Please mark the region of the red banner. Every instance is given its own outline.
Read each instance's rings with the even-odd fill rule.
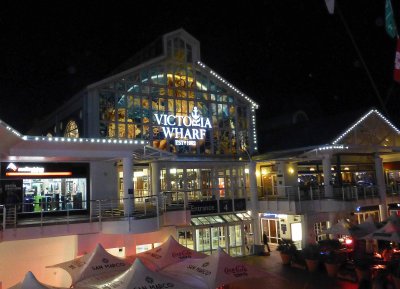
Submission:
[[[395,81],[400,82],[400,40],[398,37],[397,41],[397,45],[395,58],[394,75],[394,79]]]

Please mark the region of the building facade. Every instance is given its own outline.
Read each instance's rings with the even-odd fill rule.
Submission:
[[[116,70],[114,74],[87,87],[53,112],[29,132],[28,136],[21,135],[6,124],[2,127],[4,136],[12,140],[2,149],[0,202],[3,206],[3,227],[0,251],[5,253],[12,247],[21,248],[34,239],[37,244],[53,242],[46,261],[41,261],[36,268],[83,254],[100,242],[106,248],[131,255],[153,247],[172,235],[187,247],[209,254],[221,247],[234,256],[246,255],[254,252],[254,244],[259,242],[259,232],[254,212],[256,193],[255,166],[250,157],[257,152],[255,112],[259,105],[200,61],[200,43],[185,31],[181,29],[162,36]],[[22,277],[11,270],[1,273],[0,279],[8,286]],[[42,245],[37,245],[36,249],[20,259],[32,258],[43,260]],[[46,271],[35,272],[41,277],[59,285],[66,285]],[[29,222],[43,228],[39,233],[25,226]],[[68,224],[51,224],[51,220],[68,219]],[[58,251],[60,247],[69,248],[61,257]],[[85,217],[90,223],[73,221]],[[4,262],[15,262],[9,257]]]
[[[308,243],[316,242],[329,237],[323,232],[340,220],[346,220],[355,224],[363,223],[370,215],[376,222],[386,220],[390,214],[400,214],[399,168],[400,160],[399,150],[400,140],[400,131],[385,117],[378,110],[372,109],[353,122],[348,123],[339,135],[332,135],[324,143],[317,145],[307,142],[307,146],[268,153],[256,156],[257,164],[257,181],[261,232],[266,232],[272,244],[277,243],[281,238],[292,239],[300,250]]]

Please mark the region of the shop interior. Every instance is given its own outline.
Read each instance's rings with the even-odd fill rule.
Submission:
[[[62,179],[59,178],[55,179],[23,179],[23,190],[24,202],[22,212],[27,213],[33,212],[50,211],[79,210],[87,208],[86,199],[87,191],[87,185],[86,178],[76,178]]]

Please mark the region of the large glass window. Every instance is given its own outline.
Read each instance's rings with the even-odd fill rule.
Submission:
[[[198,154],[241,155],[243,147],[248,147],[249,131],[247,103],[238,101],[224,89],[208,79],[209,77],[196,69],[195,65],[173,61],[166,64],[160,65],[132,73],[118,80],[99,87],[99,134],[104,137],[115,138],[145,139],[150,140],[153,146],[160,149],[180,154]],[[191,59],[191,48],[173,41],[171,45],[171,54],[178,60]],[[209,119],[209,124],[200,130],[198,126],[188,126],[187,118],[198,116],[204,120]],[[187,123],[179,122],[179,118]],[[168,118],[164,122],[163,116]],[[186,58],[182,56],[186,54]]]
[[[68,179],[23,179],[23,186],[24,198],[22,212],[60,211],[85,209],[87,208],[86,197],[87,193],[86,191],[87,187],[86,178],[72,178]]]

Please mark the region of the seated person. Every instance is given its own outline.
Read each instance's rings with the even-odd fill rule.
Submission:
[[[384,261],[389,261],[391,260],[393,255],[393,251],[390,245],[388,245],[382,252],[382,257]]]

